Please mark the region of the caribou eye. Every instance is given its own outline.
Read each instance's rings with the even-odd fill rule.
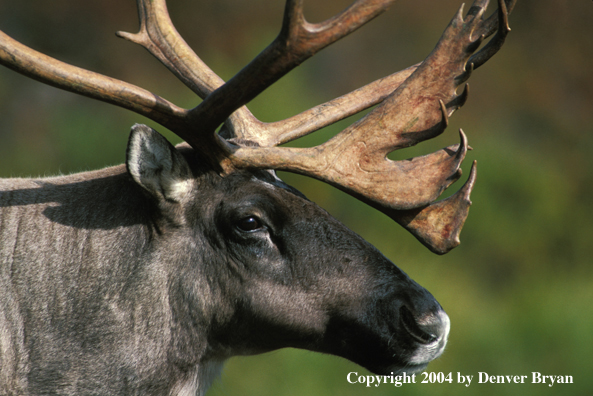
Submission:
[[[249,216],[242,219],[238,221],[237,226],[238,229],[242,231],[247,232],[258,230],[263,228],[262,222],[257,217],[253,216]]]

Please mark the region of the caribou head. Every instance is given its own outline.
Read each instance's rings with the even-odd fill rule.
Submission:
[[[464,16],[462,6],[449,24],[435,48],[424,61],[283,121],[264,123],[255,118],[245,105],[277,80],[323,48],[344,37],[386,10],[394,0],[357,0],[347,9],[322,23],[312,24],[304,19],[301,0],[287,0],[282,27],[277,39],[227,83],[206,66],[175,30],[163,0],[138,0],[140,32],[117,35],[143,46],[203,100],[196,108],[184,109],[142,88],[64,63],[34,51],[0,32],[0,63],[42,82],[131,110],[168,128],[188,143],[175,148],[153,129],[140,124],[132,127],[126,168],[44,183],[48,196],[68,198],[78,192],[89,195],[92,207],[107,211],[106,191],[123,191],[131,196],[97,228],[122,230],[118,215],[125,216],[139,244],[130,250],[126,269],[134,262],[166,263],[176,271],[162,286],[163,299],[153,298],[141,286],[143,277],[120,279],[132,290],[137,287],[156,305],[168,300],[169,321],[176,323],[166,333],[174,351],[166,355],[184,373],[197,361],[260,352],[290,346],[340,355],[379,373],[419,371],[443,352],[449,331],[449,319],[435,299],[366,242],[275,176],[274,170],[294,172],[327,182],[388,215],[434,252],[442,255],[459,244],[459,235],[471,203],[469,197],[477,175],[475,162],[463,187],[449,198],[437,201],[443,191],[461,177],[460,165],[468,149],[467,137],[460,131],[460,143],[424,156],[394,162],[386,157],[392,151],[415,145],[443,133],[451,115],[467,101],[469,76],[500,49],[509,30],[507,18],[515,0],[498,1],[498,12],[483,19],[488,0],[476,0]],[[307,148],[293,148],[282,145],[373,106],[374,110],[321,145]],[[24,200],[26,181],[8,187],[17,196],[1,201],[7,207]],[[71,215],[52,220],[68,228],[94,228]],[[105,186],[108,179],[113,182],[94,198],[82,190],[86,184]],[[92,305],[97,312],[112,312],[115,302]],[[180,394],[193,383],[189,377],[172,387]],[[16,260],[20,237],[13,238],[11,264]],[[119,246],[124,234],[108,237],[112,247]],[[121,264],[124,260],[106,252],[101,255]],[[138,231],[138,224],[146,224],[151,231]],[[6,225],[15,219],[6,211]],[[54,208],[43,215],[56,214],[60,209]],[[18,257],[26,257],[24,245]],[[494,35],[482,48],[484,38]],[[4,231],[4,241],[13,237]],[[156,268],[137,263],[138,268]]]

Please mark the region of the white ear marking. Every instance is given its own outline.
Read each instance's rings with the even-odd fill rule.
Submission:
[[[160,134],[146,125],[136,124],[132,128],[128,145],[126,165],[131,176],[137,183],[157,199],[177,202],[181,202],[190,193],[192,186],[191,170],[182,155]]]

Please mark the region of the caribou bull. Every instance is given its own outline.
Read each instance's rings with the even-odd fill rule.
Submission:
[[[483,19],[488,0],[476,0],[464,17],[461,8],[425,61],[284,121],[269,123],[260,122],[243,106],[270,85],[319,50],[345,36],[385,10],[393,0],[358,0],[337,16],[315,25],[304,20],[301,0],[287,0],[281,34],[261,53],[226,84],[211,71],[178,35],[169,18],[164,0],[138,0],[140,31],[118,35],[145,47],[204,101],[189,111],[134,85],[63,63],[29,48],[0,32],[0,58],[3,65],[43,82],[132,110],[175,132],[187,142],[175,148],[150,127],[135,124],[130,135],[126,164],[96,171],[43,179],[5,179],[0,181],[0,394],[120,395],[125,394],[180,395],[203,394],[226,359],[290,346],[345,357],[380,375],[419,371],[444,351],[450,326],[448,317],[432,295],[408,277],[376,249],[276,176],[274,170],[297,172],[328,182],[386,213],[436,253],[444,253],[459,244],[458,236],[470,206],[469,195],[475,179],[475,163],[465,186],[449,198],[435,202],[444,189],[460,177],[460,164],[467,150],[466,136],[460,131],[461,143],[428,155],[404,161],[386,160],[387,153],[442,134],[452,113],[464,104],[469,89],[455,90],[501,47],[508,31],[507,16],[515,0],[499,1],[497,13]],[[376,104],[376,109],[325,143],[308,149],[279,146]],[[492,39],[479,50],[484,37],[493,35]]]

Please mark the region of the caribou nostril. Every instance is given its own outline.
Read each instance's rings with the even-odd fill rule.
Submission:
[[[412,313],[407,307],[403,306],[400,309],[400,321],[403,327],[414,339],[420,343],[424,344],[428,344],[436,341],[439,337],[439,326],[419,325]],[[422,329],[422,326],[428,330],[433,330],[435,334],[434,335],[432,331],[428,332]]]

